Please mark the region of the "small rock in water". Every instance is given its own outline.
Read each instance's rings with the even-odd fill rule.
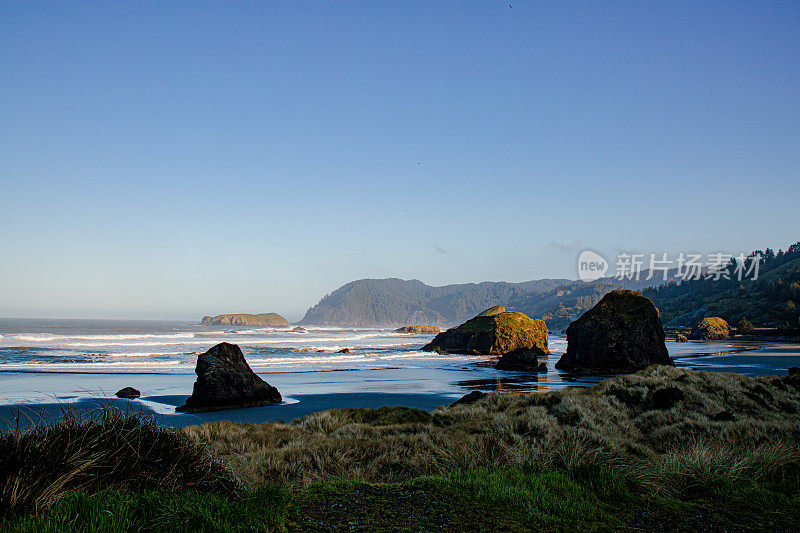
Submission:
[[[349,354],[350,352],[351,351],[347,348],[344,348],[340,350],[336,353],[346,354]]]
[[[141,394],[140,391],[132,387],[125,387],[116,392],[116,396],[120,398],[129,399],[134,399],[140,397]]]
[[[546,373],[546,364],[539,362],[538,357],[548,355],[535,347],[533,348],[522,348],[508,353],[501,356],[494,368],[505,370],[516,370],[534,372],[540,371],[543,366]]]
[[[679,342],[680,343],[684,342],[688,342],[688,338],[684,335],[682,334],[677,334],[675,340],[675,342]]]

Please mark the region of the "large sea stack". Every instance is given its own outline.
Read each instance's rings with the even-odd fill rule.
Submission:
[[[247,363],[238,345],[227,343],[220,343],[198,357],[195,371],[198,377],[194,385],[193,392],[184,405],[178,408],[177,411],[194,412],[270,405],[279,403],[283,400],[277,389],[267,383],[254,373]]]
[[[421,350],[445,353],[488,355],[502,355],[520,349],[526,349],[544,355],[549,354],[548,345],[548,331],[544,321],[530,318],[521,312],[508,312],[501,306],[496,306],[458,326],[440,333]]]
[[[673,365],[665,344],[665,336],[658,310],[648,298],[633,290],[622,289],[609,292],[593,307],[571,324],[566,330],[568,345],[566,352],[555,365],[558,369],[580,371],[623,372],[639,370],[653,364]]]

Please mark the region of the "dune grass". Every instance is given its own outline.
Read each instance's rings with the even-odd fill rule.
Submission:
[[[41,419],[35,428],[26,432],[15,432],[0,435],[0,515],[17,510],[44,509],[71,491],[94,492],[107,489],[156,490],[185,489],[203,491],[235,491],[241,486],[235,474],[225,463],[210,455],[203,445],[189,440],[178,431],[161,426],[151,417],[139,412],[127,412],[105,407],[87,416],[64,408],[59,419]]]
[[[590,388],[576,388],[544,394],[492,394],[473,404],[439,408],[431,413],[404,408],[373,410],[328,410],[290,423],[246,424],[219,421],[185,429],[186,434],[196,442],[209,446],[216,455],[230,462],[246,485],[276,482],[305,486],[319,480],[350,479],[373,483],[398,482],[422,476],[437,476],[479,468],[501,468],[570,470],[586,465],[604,464],[643,489],[670,497],[681,497],[710,484],[717,475],[796,486],[800,483],[800,382],[795,378],[752,378],[726,373],[709,373],[659,366],[634,374],[617,377]]]

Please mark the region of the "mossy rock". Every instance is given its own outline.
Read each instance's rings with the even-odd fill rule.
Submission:
[[[570,324],[567,330],[568,349],[555,366],[560,369],[578,371],[623,372],[641,369],[653,364],[672,365],[665,343],[665,335],[658,311],[650,300],[637,291],[621,289],[608,293],[592,308]]]
[[[501,305],[479,315],[459,326],[438,334],[431,342],[421,349],[428,351],[435,351],[439,353],[454,353],[484,355],[502,355],[520,349],[526,349],[544,355],[549,354],[547,325],[542,320],[532,319],[523,313],[517,312],[502,311],[490,314],[485,314],[497,308],[504,309]]]
[[[689,337],[694,340],[721,340],[730,338],[730,329],[728,323],[723,319],[719,317],[706,317],[693,327]]]

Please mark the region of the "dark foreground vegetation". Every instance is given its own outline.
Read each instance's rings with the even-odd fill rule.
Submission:
[[[798,531],[800,514],[800,376],[751,378],[725,373],[707,373],[666,367],[651,367],[642,372],[615,378],[593,387],[540,394],[494,394],[473,403],[428,412],[405,408],[328,410],[290,423],[248,424],[217,422],[180,431],[163,429],[144,418],[108,413],[86,422],[69,416],[61,423],[26,434],[3,436],[0,486],[3,508],[2,531],[523,531],[535,530],[592,531]]]

